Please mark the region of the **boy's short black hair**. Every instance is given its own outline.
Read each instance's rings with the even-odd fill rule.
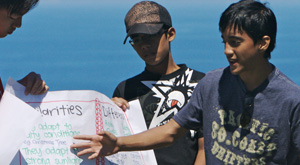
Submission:
[[[265,6],[266,5],[254,0],[242,0],[238,2],[231,4],[222,14],[219,24],[219,28],[220,32],[224,32],[228,27],[240,31],[238,32],[244,31],[252,38],[255,44],[265,35],[269,36],[271,39],[270,44],[268,48],[265,53],[265,58],[271,59],[271,53],[275,47],[276,41],[277,25],[276,18],[272,10]]]
[[[0,9],[7,9],[10,15],[12,14],[16,14],[23,15],[33,8],[38,2],[40,0],[0,0]]]

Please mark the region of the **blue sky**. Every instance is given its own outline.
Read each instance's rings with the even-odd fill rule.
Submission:
[[[118,82],[135,75],[144,69],[143,63],[128,44],[123,45],[123,41],[126,34],[123,20],[128,10],[138,1],[133,0],[41,0],[37,7],[24,16],[23,26],[12,35],[0,40],[1,54],[0,74],[4,84],[10,76],[16,79],[20,79],[32,70],[40,73],[52,90],[90,89],[99,91],[110,96]],[[188,64],[191,68],[205,72],[228,65],[223,54],[223,47],[218,29],[218,23],[220,15],[228,5],[236,1],[222,0],[159,0],[158,2],[167,8],[171,14],[173,21],[173,25],[177,31],[176,38],[172,43],[172,53],[176,62]],[[300,35],[299,31],[300,23],[300,0],[272,0],[269,5],[277,17],[278,29],[277,46],[274,51],[271,61],[298,84],[300,84],[299,64],[300,58]]]

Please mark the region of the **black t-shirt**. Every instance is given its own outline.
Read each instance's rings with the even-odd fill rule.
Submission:
[[[166,123],[188,102],[197,83],[205,74],[189,68],[185,64],[179,65],[180,69],[168,75],[161,75],[152,73],[146,70],[136,76],[122,82],[118,85],[114,92],[113,97],[121,97],[128,101],[139,99],[148,129],[162,125]],[[154,150],[158,164],[193,164],[195,160],[198,148],[198,138],[203,136],[199,132],[189,131],[187,134],[176,141],[172,146]]]

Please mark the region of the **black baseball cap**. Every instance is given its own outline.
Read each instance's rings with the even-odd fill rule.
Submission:
[[[170,27],[172,27],[172,23],[170,15],[166,8],[155,2],[151,1],[143,1],[134,5],[128,12],[125,17],[125,23],[127,35],[125,39],[123,44],[125,44],[128,37],[134,34],[155,34],[159,32],[163,27],[164,25]]]

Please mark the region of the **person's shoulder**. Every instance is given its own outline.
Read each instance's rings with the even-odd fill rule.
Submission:
[[[223,74],[223,73],[230,74],[230,70],[229,70],[226,68],[221,68],[213,70],[212,70],[206,73],[204,77],[200,80],[196,88],[197,88],[197,90],[205,91],[209,91],[211,89],[215,89],[219,84],[219,82]]]
[[[193,74],[198,75],[203,77],[203,76],[206,74],[202,72],[188,67],[186,68],[194,72],[193,73]]]
[[[193,71],[193,74],[198,75],[202,77],[206,76],[204,75],[206,74],[202,72],[194,69],[187,66],[185,65],[187,64],[181,64],[180,66],[186,70]]]
[[[295,92],[299,94],[300,96],[300,87],[293,81],[287,76],[283,73],[277,68],[275,68],[274,75],[272,79],[273,79],[273,84],[277,86],[279,88],[284,88],[286,90],[290,90],[290,92]]]
[[[199,86],[203,86],[204,88],[208,88],[210,86],[214,88],[219,85],[219,82],[224,75],[226,76],[224,77],[230,78],[230,70],[227,66],[227,68],[220,68],[212,70],[206,73],[204,77],[199,81]]]
[[[139,74],[127,79],[120,82],[115,89],[114,94],[113,92],[113,97],[120,97],[124,98],[128,100],[127,95],[129,93],[125,92],[128,91],[135,92],[133,91],[137,89],[136,88],[140,85],[141,80],[143,80],[145,76],[144,74],[146,74],[143,72]]]
[[[205,77],[209,79],[214,78],[219,78],[224,74],[230,74],[230,70],[229,67],[222,67],[224,68],[220,68],[212,70],[208,72],[207,72]]]
[[[193,73],[190,75],[192,75],[190,81],[191,82],[197,82],[202,79],[205,75],[205,73],[199,71],[186,66],[186,64],[179,64],[180,68],[181,71],[182,69],[183,73],[184,71],[186,75],[187,74]]]
[[[145,71],[142,72],[134,76],[120,82],[119,85],[125,84],[128,83],[130,84],[139,82],[146,77],[148,76],[146,75]]]
[[[267,90],[271,93],[272,97],[276,97],[278,101],[279,99],[280,101],[280,103],[285,105],[286,107],[290,107],[288,109],[290,113],[290,114],[294,114],[294,111],[297,110],[299,111],[300,109],[299,104],[300,106],[300,87],[288,77],[283,73],[277,69],[275,71],[275,75],[271,81],[270,79],[270,85],[271,87]]]
[[[279,99],[280,100],[285,100],[290,102],[291,103],[299,104],[300,102],[300,87],[283,73],[276,68],[275,69],[275,70],[269,79],[268,91],[272,93],[273,97],[275,94]]]

